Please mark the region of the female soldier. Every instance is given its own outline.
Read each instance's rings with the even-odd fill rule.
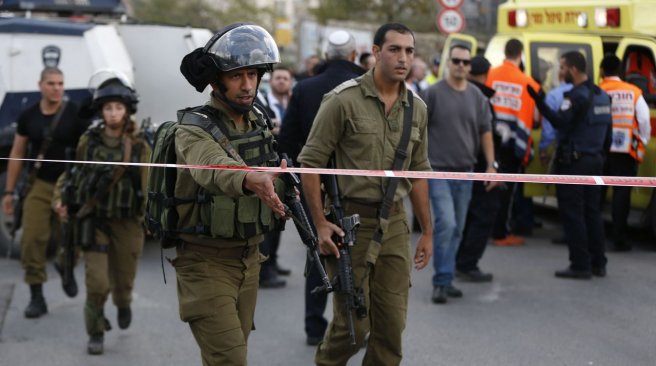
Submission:
[[[61,217],[71,216],[76,244],[81,245],[84,252],[87,296],[84,311],[86,330],[90,337],[87,349],[89,354],[103,354],[104,331],[112,329],[104,314],[104,305],[110,292],[118,311],[118,325],[122,330],[130,326],[132,293],[139,257],[142,251],[144,241],[143,220],[145,205],[143,193],[146,189],[147,168],[112,165],[81,164],[68,173],[73,188],[66,206],[60,199],[54,204]],[[130,117],[135,111],[138,100],[134,90],[124,77],[114,72],[103,71],[94,75],[90,84],[97,84],[94,80],[103,80],[95,90],[91,107],[100,117],[99,123],[93,124],[80,139],[76,153],[76,159],[82,161],[125,162],[148,162],[151,150],[142,138],[135,136],[135,124]],[[66,178],[59,178],[62,183]]]

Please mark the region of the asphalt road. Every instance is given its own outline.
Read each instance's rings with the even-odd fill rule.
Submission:
[[[609,253],[608,278],[587,281],[562,280],[553,277],[553,271],[567,266],[567,250],[550,242],[560,231],[552,215],[546,215],[543,228],[537,230],[524,247],[506,248],[490,246],[482,262],[483,269],[494,273],[494,281],[487,284],[456,283],[465,293],[464,298],[451,300],[445,305],[435,305],[430,302],[432,268],[414,272],[410,294],[408,324],[404,336],[404,365],[600,365],[656,365],[656,244],[649,235],[632,234],[636,247],[631,253]],[[41,365],[200,365],[199,353],[189,329],[178,317],[174,270],[165,262],[168,283],[164,285],[158,245],[149,242],[139,267],[133,306],[134,322],[128,330],[113,329],[106,335],[104,356],[90,356],[85,353],[86,341],[83,319],[84,285],[77,298],[71,299],[62,294],[60,281],[53,268],[49,267],[50,281],[44,286],[50,313],[36,321],[23,318],[23,310],[29,300],[29,290],[22,282],[19,262],[0,259],[0,366]],[[303,317],[303,278],[304,250],[292,225],[283,234],[280,255],[282,264],[294,270],[285,289],[260,290],[256,318],[256,328],[249,341],[249,365],[312,365],[314,349],[305,345]],[[116,310],[110,301],[106,307],[107,317],[116,326]],[[358,365],[363,355],[362,350],[348,365]],[[81,282],[84,268],[78,265],[76,276]],[[2,314],[6,309],[6,316],[2,324]]]

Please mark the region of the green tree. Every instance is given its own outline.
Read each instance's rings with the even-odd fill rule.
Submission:
[[[325,24],[331,19],[340,20],[345,20],[360,19],[374,23],[400,22],[409,25],[414,31],[427,32],[435,30],[434,17],[432,14],[436,14],[437,6],[437,0],[329,0],[321,1],[321,3],[318,8],[311,11],[320,23]]]
[[[206,0],[189,0],[185,1],[169,0],[134,0],[134,17],[138,20],[144,22],[173,25],[200,27],[215,30],[232,23],[239,22],[250,22],[262,25],[266,28],[271,28],[273,11],[271,8],[258,8],[253,0],[224,0],[221,9],[211,6]]]

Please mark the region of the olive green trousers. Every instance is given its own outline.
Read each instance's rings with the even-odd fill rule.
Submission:
[[[87,294],[85,309],[85,323],[88,334],[102,333],[106,328],[106,321],[104,315],[104,305],[111,291],[114,305],[118,307],[128,307],[132,301],[132,295],[138,264],[138,260],[143,250],[145,236],[141,219],[129,218],[131,219],[107,219],[102,223],[103,229],[96,228],[96,247],[87,249],[83,252],[85,260],[85,279]]]
[[[55,184],[36,179],[27,195],[23,204],[23,213],[22,222],[23,231],[21,241],[21,263],[24,270],[24,280],[28,285],[45,283],[47,279],[47,249],[49,241],[52,235],[57,243],[61,243],[61,227],[51,206]],[[62,253],[58,250],[58,260],[61,265]]]
[[[399,365],[402,358],[402,333],[405,327],[412,261],[410,241],[410,232],[405,214],[402,212],[389,218],[390,224],[378,253],[375,265],[367,273],[366,254],[377,223],[377,219],[361,218],[361,225],[357,233],[356,243],[351,249],[354,282],[356,287],[362,287],[368,312],[365,319],[357,319],[355,312],[351,312],[355,325],[355,333],[356,345],[352,345],[347,322],[344,295],[336,293],[333,299],[333,319],[328,327],[323,341],[319,344],[315,356],[315,363],[322,366],[335,365],[346,365],[349,359],[358,352],[364,342],[366,334],[370,335],[362,365]],[[337,274],[337,257],[331,256],[326,261],[328,274],[331,278]]]
[[[226,259],[219,256],[187,250],[178,250],[178,255],[172,262],[176,271],[180,318],[189,325],[201,352],[203,366],[247,365],[247,341],[250,333],[254,326],[254,318],[259,280],[260,263],[263,259],[257,245],[251,247],[246,256],[240,259]]]

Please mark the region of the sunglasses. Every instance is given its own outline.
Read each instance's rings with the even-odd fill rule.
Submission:
[[[452,58],[450,60],[454,65],[463,64],[463,66],[469,66],[471,62],[472,61],[468,59]]]

